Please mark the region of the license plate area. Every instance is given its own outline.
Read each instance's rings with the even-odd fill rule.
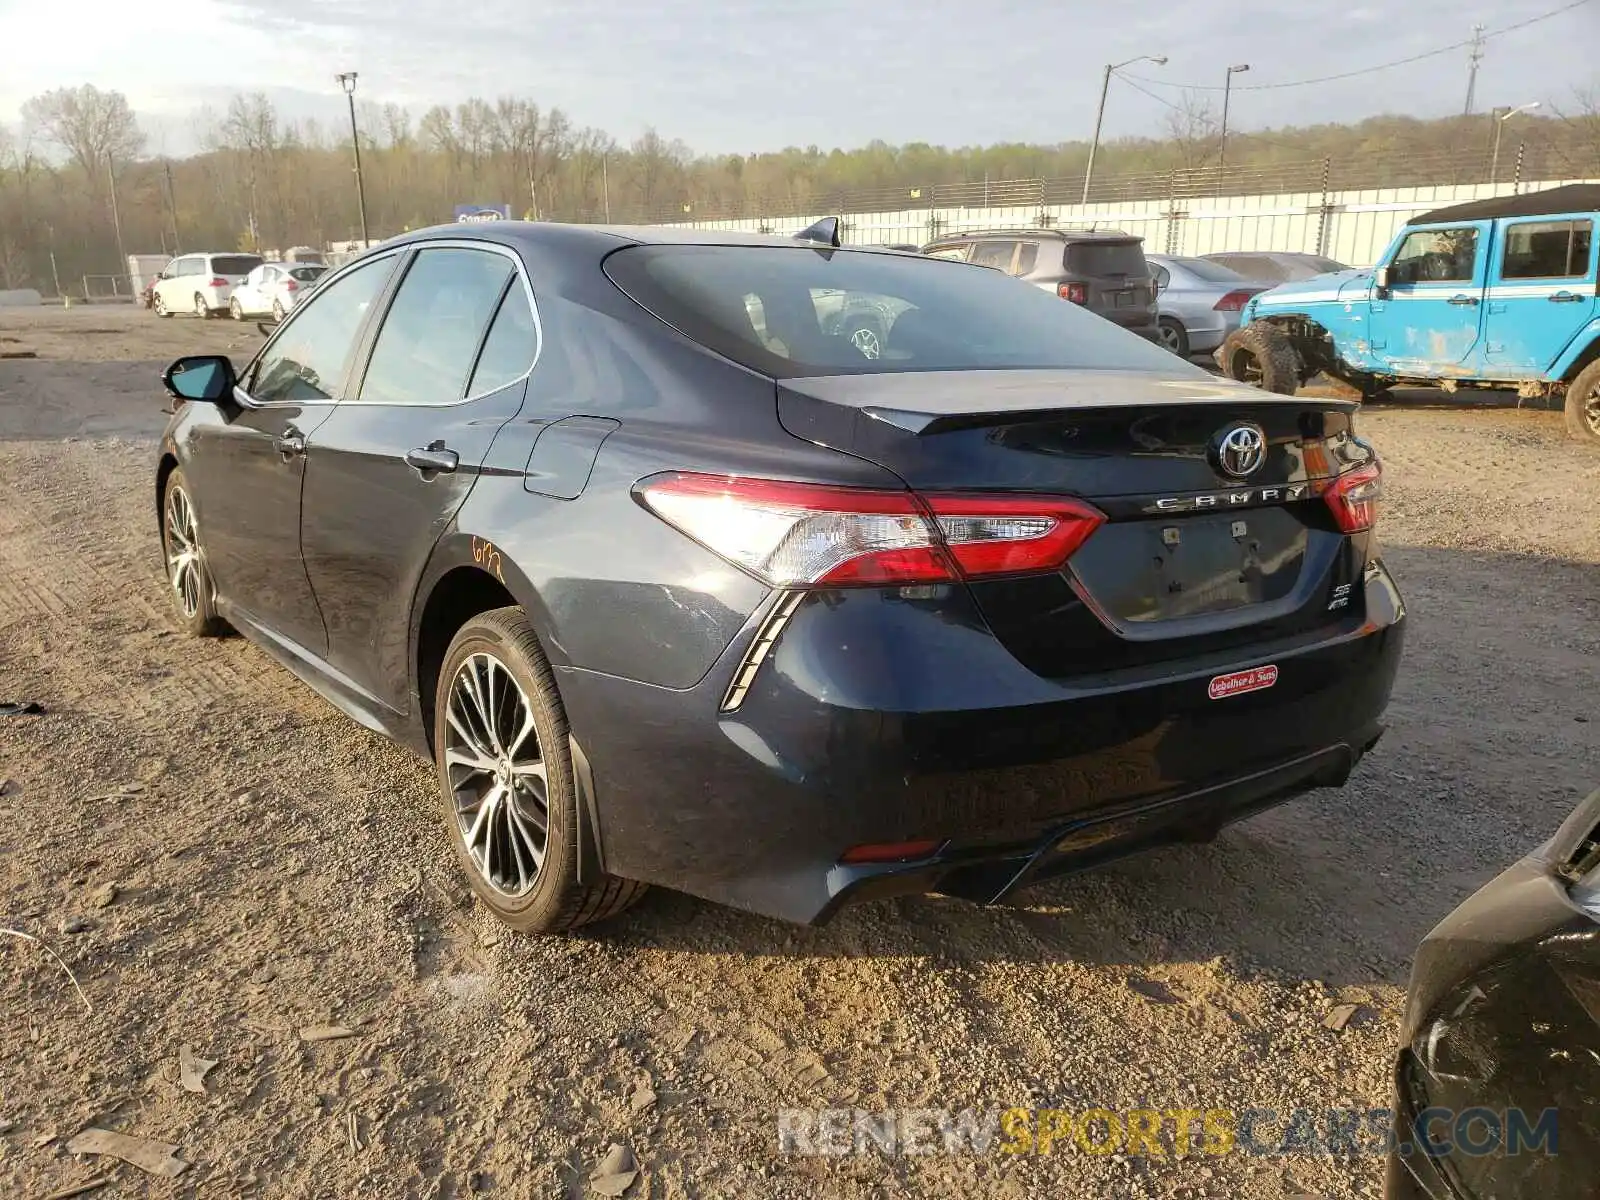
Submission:
[[[1263,508],[1114,523],[1103,528],[1074,556],[1072,567],[1098,603],[1120,622],[1139,623],[1183,619],[1277,601],[1293,593],[1305,564],[1310,531],[1293,513],[1283,508]]]
[[[1136,305],[1135,293],[1131,288],[1113,292],[1113,305],[1117,308],[1132,308]]]

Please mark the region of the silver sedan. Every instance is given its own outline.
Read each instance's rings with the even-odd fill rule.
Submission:
[[[1238,325],[1244,303],[1251,297],[1271,285],[1252,281],[1221,265],[1202,258],[1149,254],[1147,258],[1158,290],[1160,342],[1181,357],[1213,352]]]

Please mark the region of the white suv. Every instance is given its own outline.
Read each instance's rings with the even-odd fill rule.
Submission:
[[[160,274],[152,290],[152,307],[157,316],[168,317],[180,312],[192,312],[198,317],[209,318],[228,309],[234,287],[243,282],[246,276],[264,261],[259,255],[234,253],[201,253],[182,255],[172,260]]]

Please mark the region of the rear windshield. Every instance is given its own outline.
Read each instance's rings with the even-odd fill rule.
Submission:
[[[322,266],[300,266],[289,269],[288,274],[297,281],[308,282],[313,281],[326,272],[327,268]]]
[[[1065,262],[1067,269],[1074,273],[1096,276],[1145,276],[1150,273],[1140,241],[1123,242],[1103,241],[1068,243]]]
[[[665,246],[630,246],[605,259],[606,274],[634,301],[690,338],[747,367],[778,378],[823,375],[1018,368],[1076,368],[1174,371],[1173,355],[1052,293],[994,271],[930,258],[785,246]]]
[[[1179,257],[1168,260],[1201,280],[1222,284],[1246,282],[1245,277],[1223,265],[1205,259],[1189,257]]]
[[[262,265],[263,261],[260,257],[248,255],[218,255],[212,257],[211,264],[214,274],[245,276],[256,267]]]

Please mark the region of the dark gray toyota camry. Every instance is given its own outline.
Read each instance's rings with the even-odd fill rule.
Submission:
[[[154,497],[175,612],[193,635],[237,629],[359,722],[411,745],[435,764],[445,828],[477,896],[512,927],[551,932],[617,913],[653,883],[794,921],[821,921],[853,899],[929,890],[993,902],[1032,882],[1160,842],[1209,838],[1229,822],[1313,788],[1340,785],[1377,738],[1401,651],[1404,606],[1374,544],[1382,471],[1345,401],[1279,397],[1217,379],[1072,304],[989,270],[885,250],[842,249],[830,229],[796,240],[700,232],[509,223],[429,230],[389,241],[324,279],[238,374],[226,358],[183,358],[165,376],[179,404],[161,445]]]

